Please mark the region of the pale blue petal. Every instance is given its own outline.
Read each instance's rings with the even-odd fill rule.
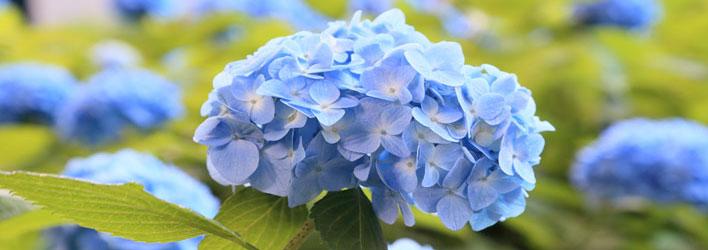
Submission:
[[[438,202],[448,193],[444,189],[435,187],[431,188],[424,188],[418,187],[413,194],[416,205],[418,208],[425,212],[432,213],[436,212]]]
[[[231,130],[230,126],[226,123],[222,121],[225,118],[217,117],[209,117],[203,122],[199,126],[196,130],[193,140],[198,143],[209,146],[220,146],[226,144],[232,140]]]
[[[309,91],[310,96],[316,103],[324,105],[328,105],[334,103],[340,97],[340,92],[338,88],[334,85],[324,81],[318,81],[310,86]]]
[[[469,184],[467,188],[467,198],[469,199],[469,203],[472,209],[476,211],[487,207],[499,199],[499,194],[494,188],[483,181],[479,182],[474,182]]]
[[[223,146],[209,148],[207,156],[214,169],[218,174],[220,176],[230,184],[235,185],[241,184],[251,176],[258,166],[259,158],[259,154],[258,149],[255,144],[245,140],[235,140]]]
[[[461,197],[456,195],[446,195],[441,198],[436,207],[437,213],[444,225],[450,229],[455,230],[459,230],[463,228],[467,223],[472,216],[473,212],[469,205],[467,201]]]
[[[388,135],[386,136],[382,136],[381,139],[381,143],[384,148],[389,152],[399,157],[406,157],[410,155],[410,152],[405,142],[401,137],[397,136],[392,136]]]

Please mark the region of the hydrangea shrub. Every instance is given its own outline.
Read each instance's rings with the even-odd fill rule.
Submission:
[[[638,118],[618,122],[605,130],[595,142],[580,151],[572,170],[571,179],[575,186],[582,191],[593,201],[621,202],[637,198],[664,203],[684,202],[708,209],[708,128],[698,123],[681,119],[653,120]]]
[[[23,122],[35,122],[45,124],[52,124],[54,120],[59,107],[65,103],[71,94],[77,87],[77,82],[70,72],[65,69],[58,66],[28,62],[0,65],[0,124]]]
[[[69,161],[62,175],[66,176],[106,184],[118,184],[133,182],[143,185],[146,191],[161,199],[189,208],[209,218],[215,216],[219,208],[219,200],[212,195],[208,187],[175,167],[164,163],[150,154],[125,149],[112,154],[106,153],[99,153],[87,158],[79,158]],[[135,242],[77,226],[61,226],[48,231],[51,249],[102,250],[133,250],[137,249],[146,250],[187,250],[196,249],[202,238],[195,238],[177,242],[164,244]]]
[[[357,12],[350,22],[331,22],[322,33],[302,32],[272,40],[245,59],[230,63],[213,80],[214,89],[201,111],[207,118],[196,130],[193,140],[208,147],[207,166],[212,179],[224,185],[247,185],[266,193],[287,197],[290,207],[304,204],[316,198],[321,192],[363,187],[370,189],[373,208],[382,222],[393,223],[401,211],[406,226],[415,224],[410,207],[414,205],[425,212],[436,213],[447,227],[458,230],[470,223],[476,231],[523,212],[526,197],[536,182],[533,167],[539,163],[545,141],[539,132],[553,130],[552,126],[535,116],[535,105],[530,91],[519,84],[516,75],[504,72],[490,65],[474,66],[467,65],[460,45],[453,42],[432,42],[406,23],[403,12],[393,9],[372,20],[362,20]]]
[[[119,139],[126,127],[134,127],[141,131],[145,131],[157,128],[169,121],[178,117],[184,112],[179,87],[161,76],[146,70],[131,68],[109,68],[91,77],[87,84],[81,86],[59,112],[56,125],[57,132],[63,138],[89,145],[100,145]]]

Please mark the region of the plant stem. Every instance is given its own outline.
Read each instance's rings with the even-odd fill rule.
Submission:
[[[304,223],[300,228],[300,229],[295,236],[294,235],[285,247],[284,250],[295,250],[300,249],[301,246],[310,234],[314,231],[315,227],[313,219],[309,219],[304,222]]]

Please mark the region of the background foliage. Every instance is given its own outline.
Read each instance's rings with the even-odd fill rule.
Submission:
[[[541,165],[537,167],[538,184],[528,201],[527,211],[521,216],[496,225],[482,232],[474,233],[468,228],[458,232],[448,230],[433,216],[416,211],[417,225],[411,229],[399,224],[383,226],[387,242],[406,236],[441,249],[708,249],[708,217],[688,206],[678,205],[662,206],[647,204],[634,208],[616,209],[605,207],[590,207],[568,182],[567,172],[577,150],[592,140],[615,116],[605,108],[606,91],[602,84],[613,74],[621,74],[627,85],[627,112],[618,117],[668,117],[681,116],[708,124],[708,42],[708,0],[665,0],[663,18],[652,31],[643,33],[621,31],[616,29],[579,29],[570,24],[570,0],[467,0],[455,2],[459,8],[481,10],[489,17],[488,34],[469,41],[458,40],[463,46],[467,62],[474,65],[488,63],[518,75],[522,84],[532,90],[537,103],[539,116],[553,123],[558,132],[547,133],[547,145]],[[94,27],[87,25],[52,27],[27,27],[15,11],[0,12],[0,62],[34,60],[64,65],[82,80],[98,70],[91,64],[89,56],[91,45],[108,38],[123,40],[135,46],[144,56],[144,66],[163,73],[183,86],[187,111],[184,118],[155,133],[145,135],[134,133],[118,143],[99,148],[86,148],[59,142],[51,128],[28,125],[0,126],[0,170],[24,170],[58,174],[69,158],[128,147],[153,153],[165,161],[174,163],[205,182],[225,201],[232,191],[211,181],[205,167],[206,148],[191,142],[193,131],[201,121],[199,109],[211,88],[211,80],[228,62],[243,58],[272,38],[293,33],[287,24],[272,20],[258,21],[235,15],[211,16],[202,20],[166,22],[144,20],[132,26]],[[451,40],[442,31],[439,21],[432,16],[416,12],[402,2],[396,4],[406,12],[409,23],[433,40]],[[15,237],[0,237],[0,249],[32,249],[41,244],[39,232],[29,232]],[[335,18],[347,16],[345,3],[322,0],[309,0],[315,8]],[[0,221],[30,209],[2,197],[0,201]],[[176,52],[181,61],[169,68],[164,62],[167,53]],[[313,233],[305,243],[306,248],[324,248]],[[224,41],[218,38],[233,26],[237,27],[236,38]],[[608,69],[605,56],[609,54],[620,70]]]

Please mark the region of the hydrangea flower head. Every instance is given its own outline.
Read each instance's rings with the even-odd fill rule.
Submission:
[[[231,63],[213,79],[214,89],[201,110],[207,118],[196,130],[194,140],[208,147],[207,166],[212,178],[224,185],[249,185],[263,192],[288,197],[290,207],[305,204],[323,192],[358,187],[371,188],[372,205],[379,218],[386,223],[394,223],[401,211],[406,226],[415,224],[410,206],[415,205],[427,212],[437,213],[445,225],[456,230],[470,223],[477,231],[506,218],[516,216],[523,211],[526,192],[534,186],[533,166],[539,163],[544,142],[539,133],[554,128],[535,116],[535,106],[530,91],[519,84],[516,76],[489,65],[467,66],[460,45],[452,42],[432,42],[406,23],[402,11],[394,9],[383,13],[373,20],[362,20],[359,11],[350,22],[333,22],[321,33],[302,32],[272,40],[245,59]]]
[[[183,110],[180,91],[178,87],[162,77],[146,70],[138,69],[114,68],[105,70],[93,76],[86,85],[82,86],[61,111],[57,123],[57,130],[62,137],[91,145],[103,144],[119,138],[124,127],[130,125],[144,131],[156,128],[171,120],[181,116]]]
[[[591,200],[599,201],[620,202],[637,198],[664,203],[684,202],[708,209],[708,128],[695,122],[679,119],[658,120],[632,119],[616,123],[602,133],[597,141],[580,151],[577,157],[571,176],[576,187],[587,194]]]
[[[5,123],[25,122],[28,121],[49,124],[53,123],[57,111],[67,100],[77,86],[75,78],[66,70],[57,66],[35,63],[16,63],[10,64],[0,65],[0,124]]]
[[[183,206],[210,218],[217,214],[219,207],[219,200],[212,195],[208,187],[180,170],[176,167],[162,162],[158,159],[151,155],[134,151],[129,149],[125,149],[113,154],[99,153],[87,158],[70,160],[62,174],[66,176],[104,184],[119,184],[133,182],[143,185],[147,192],[163,200]],[[65,226],[52,229],[48,232],[51,239],[52,249],[109,249],[116,250],[141,249],[145,250],[170,249],[181,250],[196,249],[202,238],[195,238],[173,243],[159,244],[139,243],[97,232],[93,230],[76,226]]]
[[[643,30],[649,28],[660,18],[661,6],[657,0],[598,0],[593,2],[577,4],[574,8],[574,17],[579,24],[587,26],[614,26],[632,30]]]

